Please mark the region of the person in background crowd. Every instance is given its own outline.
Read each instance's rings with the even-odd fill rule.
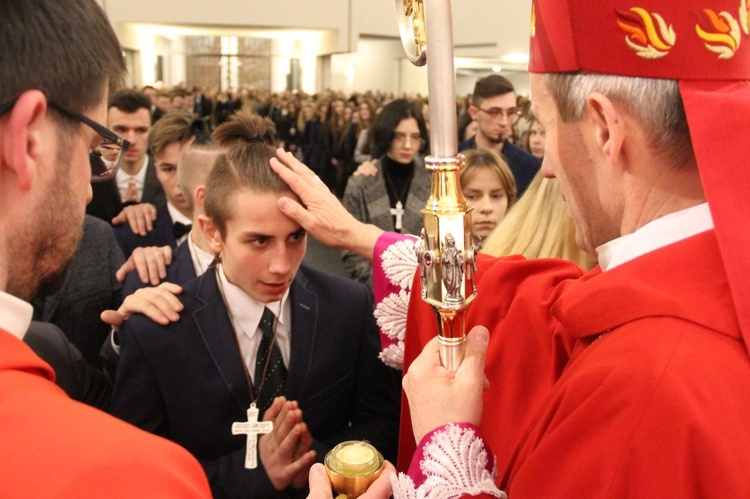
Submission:
[[[177,181],[178,164],[183,151],[198,134],[207,133],[204,122],[193,118],[190,112],[173,108],[152,127],[148,135],[148,146],[153,153],[157,179],[161,185],[167,200],[158,207],[150,229],[144,234],[133,231],[130,225],[120,225],[114,228],[115,235],[124,255],[128,259],[136,247],[169,245],[175,248],[184,241],[190,229],[191,219],[191,212]],[[125,209],[140,209],[141,207],[129,207]]]
[[[366,141],[367,133],[375,117],[376,108],[373,101],[366,99],[362,99],[357,108],[356,119],[349,124],[345,134],[342,138],[342,143],[341,147],[344,166],[344,176],[341,183],[342,195],[350,176],[362,162],[372,159],[370,154],[357,156],[356,152],[360,139],[363,135]]]
[[[155,107],[152,111],[151,120],[151,124],[153,124],[161,118],[171,107],[172,101],[171,96],[169,92],[165,90],[159,90],[156,95]]]
[[[541,161],[510,141],[509,137],[513,134],[513,127],[519,119],[521,111],[518,107],[514,87],[508,79],[498,74],[493,74],[476,81],[472,98],[472,103],[468,111],[473,120],[477,122],[477,131],[474,136],[460,143],[458,147],[459,151],[477,148],[494,150],[503,155],[515,177],[518,195],[521,197],[541,165]]]
[[[312,170],[321,175],[325,164],[327,160],[324,149],[322,132],[324,124],[327,118],[329,106],[329,101],[325,99],[319,99],[315,107],[316,113],[313,119],[306,122],[304,130],[303,147],[303,155],[306,162]]]
[[[527,131],[524,137],[523,143],[524,149],[540,159],[543,159],[545,143],[545,138],[546,134],[545,131],[537,119],[532,115],[530,115],[528,121]]]
[[[460,175],[463,194],[467,201],[473,209],[472,216],[472,232],[483,241],[493,231],[516,201],[516,192],[515,181],[506,162],[495,151],[478,149],[466,151],[464,155],[464,167]]]
[[[471,116],[468,112],[459,115],[457,124],[458,138],[458,142],[460,143],[470,139],[476,134],[478,128],[478,124]]]
[[[343,199],[344,206],[358,220],[376,225],[384,230],[393,230],[408,234],[418,234],[423,225],[421,212],[429,195],[430,176],[424,167],[420,154],[427,150],[427,129],[421,114],[416,105],[404,99],[397,99],[385,106],[373,124],[370,130],[375,155],[378,159],[375,165],[377,172],[373,175],[355,175],[349,180]],[[351,278],[372,286],[372,263],[355,253],[346,251],[341,255]]]
[[[324,152],[324,158],[320,175],[325,184],[340,198],[343,193],[344,185],[342,185],[346,160],[342,153],[341,144],[348,125],[345,115],[346,104],[342,97],[336,96],[330,102],[326,119],[322,126],[321,133],[321,141]]]

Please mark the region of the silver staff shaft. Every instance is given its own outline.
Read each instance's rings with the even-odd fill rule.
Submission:
[[[456,371],[464,356],[466,309],[476,296],[474,276],[477,243],[471,232],[471,209],[463,196],[460,183],[460,171],[463,167],[463,157],[457,153],[457,124],[455,78],[453,58],[452,20],[450,0],[396,0],[400,33],[407,56],[415,65],[422,66],[427,60],[430,115],[430,139],[431,155],[426,158],[425,166],[431,173],[431,193],[423,210],[424,226],[418,257],[420,268],[423,300],[430,304],[437,316],[441,361],[446,368]]]

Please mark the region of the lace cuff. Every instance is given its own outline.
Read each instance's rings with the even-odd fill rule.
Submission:
[[[416,248],[422,242],[414,236],[385,231],[375,244],[373,263],[373,282],[375,305],[375,318],[380,329],[382,350],[379,357],[386,365],[398,369],[403,369],[404,337],[406,325],[406,317],[411,289],[411,283],[417,268]]]
[[[432,431],[423,438],[412,461],[408,476],[402,473],[391,475],[391,482],[394,498],[399,499],[414,499],[418,498],[447,499],[483,494],[504,499],[508,497],[496,487],[496,463],[493,457],[491,470],[489,460],[492,454],[480,435],[478,427],[468,424],[449,424]]]

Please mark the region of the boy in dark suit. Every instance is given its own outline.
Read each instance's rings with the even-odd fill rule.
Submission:
[[[273,127],[269,120],[241,112],[214,133],[218,142],[229,150],[218,158],[206,182],[205,214],[200,221],[209,243],[221,262],[185,286],[180,298],[184,307],[180,321],[163,327],[139,315],[132,318],[121,329],[120,357],[111,409],[114,414],[142,428],[171,439],[188,449],[202,462],[216,497],[305,497],[308,468],[336,444],[346,440],[369,440],[388,458],[395,453],[399,408],[400,380],[378,359],[379,339],[368,291],[363,285],[300,265],[306,249],[306,234],[300,226],[282,214],[276,204],[280,197],[292,195],[284,182],[268,167],[273,154]],[[256,435],[234,435],[233,423],[244,422],[255,408],[274,428],[256,442]]]

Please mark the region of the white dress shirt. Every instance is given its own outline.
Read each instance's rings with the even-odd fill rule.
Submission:
[[[125,201],[125,198],[128,192],[130,180],[134,178],[136,189],[137,187],[139,201],[142,198],[145,181],[148,160],[148,156],[144,156],[143,161],[143,166],[140,168],[139,172],[134,175],[130,175],[121,168],[116,172],[116,180],[121,200]]]
[[[208,268],[216,256],[212,253],[206,252],[195,244],[192,239],[192,236],[188,235],[187,242],[193,265],[195,270],[196,276],[202,275]]]
[[[254,376],[257,353],[262,337],[262,332],[259,327],[264,307],[268,307],[277,318],[276,333],[276,340],[279,346],[285,366],[289,367],[290,347],[291,305],[288,300],[289,290],[282,296],[281,317],[277,316],[279,309],[279,301],[265,304],[257,301],[240,288],[228,282],[221,265],[218,265],[218,276],[223,290],[242,355],[253,383],[255,383]]]
[[[686,209],[671,213],[648,223],[631,234],[620,237],[602,245],[597,248],[598,260],[603,271],[609,270],[645,254],[703,232],[713,229],[714,225],[707,202]]]
[[[0,328],[12,334],[22,340],[27,332],[33,316],[33,308],[31,304],[0,290],[0,324]]]

